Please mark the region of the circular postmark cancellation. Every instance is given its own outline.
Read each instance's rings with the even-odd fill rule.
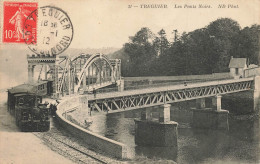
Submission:
[[[35,10],[29,15],[25,21],[24,29],[26,38],[25,41],[28,46],[30,50],[37,54],[44,55],[57,55],[61,53],[66,50],[69,46],[73,38],[73,27],[71,21],[66,12],[65,12],[59,8],[51,6],[45,6]],[[38,21],[36,28],[37,29],[33,28],[32,24],[35,24],[35,21]]]

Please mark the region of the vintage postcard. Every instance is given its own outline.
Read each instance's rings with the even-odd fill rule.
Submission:
[[[0,160],[1,164],[80,163],[178,163],[182,164],[199,163],[260,163],[260,123],[259,119],[260,95],[260,0],[109,0],[0,0]]]

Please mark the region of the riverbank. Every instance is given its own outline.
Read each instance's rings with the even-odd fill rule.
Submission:
[[[135,129],[134,118],[140,118],[140,114],[143,109],[139,109],[117,113],[113,113],[106,115],[96,115],[92,117],[93,121],[87,129],[92,131],[101,135],[128,145],[132,150],[136,157],[129,163],[148,162],[146,161],[153,162],[154,161],[164,163],[176,161],[178,163],[213,163],[217,161],[220,163],[240,163],[238,162],[247,163],[256,163],[260,154],[260,148],[257,146],[259,141],[259,112],[253,112],[246,114],[242,114],[230,112],[229,117],[230,130],[228,131],[205,129],[196,129],[192,128],[192,112],[191,108],[196,106],[196,100],[190,100],[192,101],[181,102],[172,104],[171,109],[171,120],[178,122],[178,148],[156,147],[146,147],[136,146],[134,141]],[[163,108],[158,107],[147,108],[153,112],[157,112]],[[79,117],[84,118],[81,114],[71,113],[71,117]],[[156,113],[152,116],[156,117]],[[245,111],[250,109],[245,108]]]

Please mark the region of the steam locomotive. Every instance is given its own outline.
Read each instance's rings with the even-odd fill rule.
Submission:
[[[48,131],[50,127],[49,110],[50,109],[46,106],[49,104],[43,104],[42,101],[42,95],[39,94],[38,89],[39,89],[38,84],[36,85],[27,84],[23,84],[8,90],[8,110],[11,114],[15,116],[16,124],[20,129],[22,131]]]

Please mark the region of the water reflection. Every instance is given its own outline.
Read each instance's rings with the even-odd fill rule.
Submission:
[[[165,160],[165,161],[170,160],[175,161],[178,163],[259,163],[260,149],[260,144],[259,140],[260,136],[259,132],[259,119],[255,117],[239,120],[236,116],[229,117],[230,130],[228,131],[215,130],[195,129],[191,128],[190,124],[192,123],[192,113],[188,110],[178,111],[180,110],[176,106],[171,108],[171,119],[179,123],[178,132],[178,147],[150,147],[136,146],[134,140],[135,127],[134,118],[140,118],[140,113],[141,109],[108,115],[96,116],[93,123],[89,129],[104,136],[123,143],[129,146],[135,155],[135,159],[139,162],[141,157],[143,161],[148,159],[142,157],[144,156],[151,159],[160,161]]]
[[[135,153],[139,155],[140,156],[145,156],[152,159],[160,159],[171,160],[176,161],[177,159],[178,148],[176,147],[150,147],[136,146],[135,149]]]

